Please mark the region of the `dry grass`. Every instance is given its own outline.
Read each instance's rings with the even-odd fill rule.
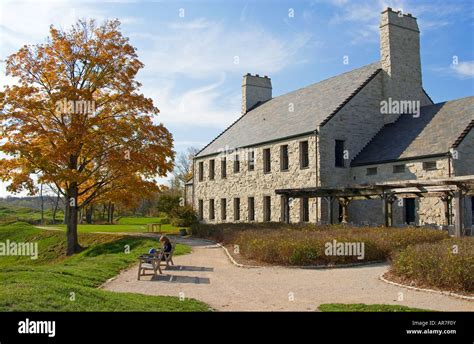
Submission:
[[[408,247],[395,255],[391,272],[406,283],[412,284],[424,287],[433,287],[441,289],[474,293],[474,238],[465,237],[463,238],[454,238],[434,243],[425,243]]]
[[[239,245],[240,253],[244,258],[277,265],[317,265],[340,264],[368,262],[388,259],[394,253],[413,244],[439,241],[448,238],[447,233],[438,230],[414,228],[356,227],[338,226],[330,226],[273,224],[253,224],[197,225],[193,227],[193,235],[213,239],[226,244],[234,244]],[[334,241],[341,243],[364,243],[364,257],[361,261],[356,255],[326,255],[326,244]]]

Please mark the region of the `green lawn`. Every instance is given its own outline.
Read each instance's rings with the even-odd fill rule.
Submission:
[[[117,222],[118,224],[123,225],[145,225],[151,223],[160,223],[162,218],[158,217],[121,217]]]
[[[335,303],[333,304],[322,304],[318,307],[320,311],[325,312],[432,312],[428,310],[414,308],[410,308],[405,306],[394,305],[380,304],[369,304],[371,305],[363,304],[339,304]]]
[[[41,212],[35,209],[24,207],[17,207],[9,205],[0,204],[0,222],[6,223],[4,222],[27,221],[40,221],[41,217]],[[50,208],[45,208],[44,213],[44,217],[45,221],[52,221],[52,212]],[[60,220],[63,218],[63,214],[62,210],[58,210],[56,214],[56,220]]]
[[[78,224],[78,231],[83,233],[102,232],[134,232],[138,233],[143,232],[147,232],[147,223],[159,223],[161,219],[157,217],[143,217],[139,218],[135,217],[125,217],[120,219],[117,223],[112,225],[108,224]],[[178,233],[180,228],[174,226],[170,224],[163,224],[161,228],[161,232],[169,234],[172,233]],[[66,225],[62,224],[57,225],[52,225],[51,227],[66,229]]]
[[[152,247],[159,247],[159,242],[148,238],[143,238],[82,233],[79,237],[80,244],[88,248],[79,254],[69,257],[65,256],[66,241],[64,233],[40,230],[26,223],[18,223],[9,225],[0,226],[0,242],[10,241],[23,242],[38,242],[39,258],[33,261],[28,257],[0,256],[0,311],[206,311],[210,308],[200,301],[189,299],[181,301],[176,297],[154,296],[126,293],[117,293],[96,289],[104,282],[135,262],[138,255],[147,251]],[[177,244],[176,255],[190,253],[190,247]],[[131,253],[124,252],[128,244]],[[75,295],[75,300],[71,300],[71,295]]]

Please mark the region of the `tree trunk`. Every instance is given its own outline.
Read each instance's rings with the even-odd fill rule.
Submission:
[[[111,204],[110,219],[110,224],[113,224],[114,220],[114,213],[115,207],[114,203]]]
[[[105,215],[107,208],[105,203],[103,203],[102,206],[103,206],[101,216],[101,221],[104,222],[105,220]]]
[[[40,192],[41,208],[41,225],[44,225],[44,205],[43,188],[43,184],[40,184]]]
[[[59,193],[58,192],[54,206],[52,210],[52,219],[54,225],[56,222],[56,214],[58,209],[60,197]]]
[[[78,242],[77,226],[78,222],[78,214],[77,199],[78,189],[76,184],[72,184],[67,192],[66,207],[67,220],[66,218],[67,226],[67,255],[69,256],[81,250],[81,248]]]
[[[88,224],[92,224],[93,210],[93,205],[92,205],[86,209],[86,223]]]

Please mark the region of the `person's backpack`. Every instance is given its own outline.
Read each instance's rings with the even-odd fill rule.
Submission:
[[[148,253],[148,254],[152,254],[154,255],[156,254],[156,250],[155,248],[151,248]],[[147,263],[151,264],[152,262],[152,260],[148,260]]]

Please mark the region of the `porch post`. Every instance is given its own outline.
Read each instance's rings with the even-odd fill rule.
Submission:
[[[384,207],[384,212],[385,226],[388,227],[392,227],[393,225],[393,203],[395,199],[394,195],[389,194],[385,194],[383,195]]]
[[[457,237],[461,237],[463,232],[463,216],[462,207],[463,197],[462,190],[458,189],[454,194],[455,203],[454,206],[454,216],[455,214],[454,223],[454,236]]]
[[[445,218],[444,220],[444,224],[449,226],[450,225],[452,224],[452,218],[449,205],[453,197],[451,196],[453,195],[448,192],[443,196],[441,197],[444,207],[444,214]]]
[[[333,196],[328,196],[324,198],[326,199],[328,206],[328,224],[333,224],[333,211],[332,207],[333,201]]]
[[[347,224],[348,222],[348,204],[350,203],[350,199],[346,197],[342,198],[339,198],[338,200],[342,208],[342,219],[341,223],[343,224]]]

